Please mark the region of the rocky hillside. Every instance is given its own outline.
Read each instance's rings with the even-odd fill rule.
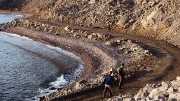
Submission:
[[[40,14],[39,18],[43,19],[54,20],[58,20],[63,21],[77,25],[88,27],[107,28],[120,31],[124,30],[130,32],[132,34],[136,34],[148,37],[164,40],[173,44],[180,47],[180,41],[179,43],[180,35],[180,9],[179,11],[180,5],[180,0],[0,0],[0,5],[1,9],[8,9],[21,10],[26,12],[30,12]]]

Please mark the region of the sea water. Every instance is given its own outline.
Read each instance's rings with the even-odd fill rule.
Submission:
[[[40,96],[44,96],[57,91],[57,89],[61,88],[73,81],[76,77],[80,76],[83,69],[83,63],[81,59],[73,54],[69,52],[63,50],[57,47],[54,47],[37,42],[25,37],[20,36],[12,33],[0,32],[0,101],[15,101],[36,100]],[[4,17],[9,20],[8,21],[4,20],[3,23],[5,23],[11,21],[6,17],[10,16],[10,18],[13,16],[15,18],[20,16],[13,15],[4,15],[0,14],[0,18]],[[50,87],[56,88],[53,90],[48,90],[49,86]]]
[[[10,14],[6,14],[0,13],[0,24],[10,22],[14,20],[15,19],[22,18],[24,16],[22,15],[18,15]]]

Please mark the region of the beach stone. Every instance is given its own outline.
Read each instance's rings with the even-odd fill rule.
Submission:
[[[89,4],[93,4],[97,1],[95,0],[90,0],[89,3]]]
[[[137,94],[136,94],[134,98],[136,99],[134,100],[136,100],[141,97],[141,96],[143,93],[143,89],[141,88]]]
[[[109,45],[111,45],[110,41],[108,41],[104,44],[107,45],[111,46]]]
[[[148,50],[144,50],[144,54],[147,55],[149,54],[149,51]]]
[[[54,87],[49,87],[48,90],[56,90],[56,88]]]
[[[180,76],[177,76],[176,79],[178,81],[180,81]]]
[[[169,93],[170,93],[174,92],[174,88],[172,87],[171,87],[166,91]]]
[[[168,89],[165,89],[165,88],[161,86],[160,88],[159,86],[159,90],[162,91],[166,91]]]
[[[78,89],[80,87],[80,83],[78,82],[76,82],[75,89]]]
[[[171,84],[174,89],[178,89],[180,86],[180,81],[174,80],[170,82],[172,83]]]
[[[163,98],[164,97],[156,95],[155,97],[154,95],[153,101],[156,101]]]
[[[133,51],[138,51],[138,45],[137,44],[133,44],[130,49]]]
[[[159,94],[158,95],[162,97],[168,97],[169,95],[169,93],[165,91],[159,91]]]
[[[175,93],[170,93],[169,96],[169,98],[177,98],[177,94]]]
[[[117,45],[120,45],[121,43],[121,41],[120,40],[116,40]]]
[[[156,88],[152,90],[149,95],[150,98],[154,98],[154,96],[158,95],[159,91],[160,90]]]
[[[103,35],[105,34],[102,33],[97,33],[98,40],[99,39],[103,39]]]
[[[88,34],[87,39],[92,40],[93,39],[93,35],[89,35]]]
[[[112,46],[116,46],[117,45],[116,41],[111,41],[113,42],[110,42]]]
[[[68,26],[67,26],[63,28],[65,29],[63,30],[70,31],[70,27]]]
[[[122,101],[135,101],[135,98],[127,98]]]
[[[130,44],[132,43],[132,40],[127,40],[127,43]]]
[[[148,97],[147,96],[146,101],[153,101],[152,98]]]
[[[42,101],[45,100],[46,97],[44,96],[40,97],[38,97],[38,101]]]
[[[149,94],[149,92],[145,91],[144,91],[141,96],[142,98],[146,98]]]
[[[163,82],[161,83],[163,88],[167,90],[169,86],[166,82]]]
[[[168,101],[179,101],[175,98],[169,98]]]
[[[179,101],[180,99],[180,93],[179,91],[176,95],[178,99]]]

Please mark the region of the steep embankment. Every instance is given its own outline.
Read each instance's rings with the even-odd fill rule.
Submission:
[[[102,0],[66,0],[46,0],[42,1],[32,0],[31,2],[27,2],[25,7],[24,5],[22,9],[22,10],[27,11],[35,12],[41,14],[41,18],[46,19],[52,20],[57,19],[61,21],[64,21],[72,24],[90,27],[94,27],[105,28],[110,27],[111,29],[120,30],[127,30],[134,31],[139,35],[155,38],[167,41],[175,45],[180,45],[180,43],[178,39],[180,38],[179,32],[180,30],[180,26],[178,22],[180,22],[180,12],[179,7],[180,9],[180,1],[178,0],[142,0],[110,0],[106,1]]]

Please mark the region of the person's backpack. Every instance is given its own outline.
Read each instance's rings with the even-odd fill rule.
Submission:
[[[125,69],[127,68],[122,68],[122,72],[125,74],[127,70]]]
[[[118,70],[117,71],[119,75],[127,73],[126,72],[126,68],[122,67],[124,68],[120,67],[118,67]]]

